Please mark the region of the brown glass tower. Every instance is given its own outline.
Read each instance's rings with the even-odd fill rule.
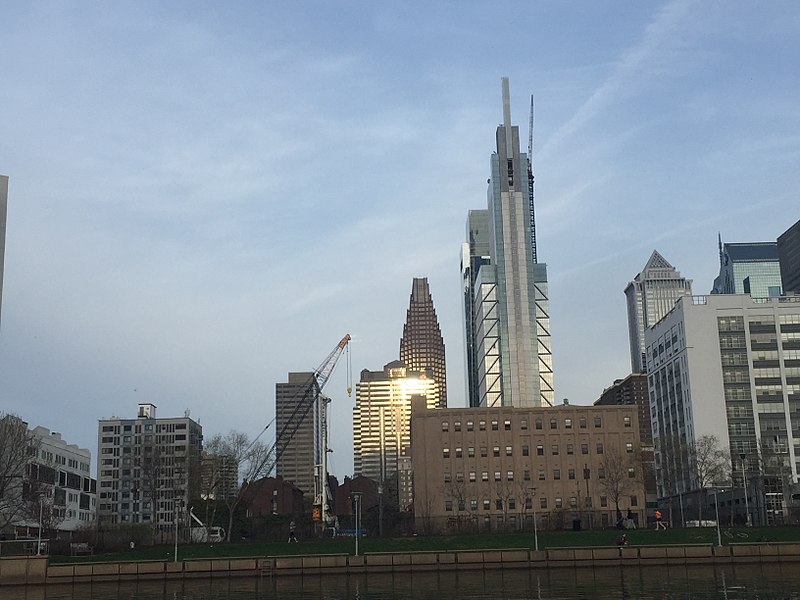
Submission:
[[[400,360],[405,363],[409,370],[419,371],[430,370],[439,388],[439,407],[443,408],[447,406],[445,348],[429,288],[427,277],[413,279],[410,302],[400,344]]]

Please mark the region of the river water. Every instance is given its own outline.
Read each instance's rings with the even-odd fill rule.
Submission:
[[[800,600],[800,565],[775,564],[761,566],[748,565],[724,567],[699,566],[689,567],[624,567],[536,570],[485,571],[344,576],[271,577],[155,582],[85,584],[0,588],[0,600],[327,600],[388,600],[433,599],[437,600],[610,599],[686,600],[691,599],[754,600],[785,599]]]

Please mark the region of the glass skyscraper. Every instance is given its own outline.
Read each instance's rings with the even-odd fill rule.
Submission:
[[[528,156],[520,151],[519,128],[511,125],[508,79],[502,78],[504,123],[496,129],[496,150],[491,156],[487,211],[471,211],[468,220],[468,242],[463,245],[461,266],[464,289],[464,318],[470,406],[552,406],[554,401],[546,264],[535,261],[532,174]]]
[[[722,244],[721,239],[719,243],[720,261],[720,272],[713,285],[712,294],[747,294],[756,298],[776,297],[782,294],[782,283],[777,242],[729,243]]]

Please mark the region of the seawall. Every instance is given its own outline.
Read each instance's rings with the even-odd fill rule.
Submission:
[[[47,557],[16,557],[0,558],[0,585],[39,585],[47,583],[69,583],[202,578],[306,576],[329,574],[400,573],[465,570],[528,569],[591,567],[625,567],[677,565],[760,563],[770,564],[800,562],[800,543],[760,543],[714,547],[706,545],[573,548],[550,548],[539,551],[523,549],[455,551],[451,552],[375,553],[358,556],[346,555],[317,555],[164,561],[74,563],[50,565]]]

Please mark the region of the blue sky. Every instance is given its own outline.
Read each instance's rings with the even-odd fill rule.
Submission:
[[[728,241],[773,240],[800,217],[800,42],[800,5],[794,2],[448,2],[18,3],[4,7],[0,54],[0,173],[10,176],[8,223],[0,355],[0,410],[14,412],[96,452],[96,419],[134,414],[137,402],[154,402],[163,416],[192,411],[208,436],[234,428],[254,435],[273,417],[275,384],[290,371],[314,369],[346,332],[352,335],[353,374],[396,359],[413,276],[428,276],[447,347],[449,402],[464,405],[459,256],[468,209],[485,207],[489,157],[502,114],[500,76],[511,77],[512,119],[526,136],[530,93],[536,96],[536,188],[539,255],[549,268],[556,396],[587,405],[630,368],[623,289],[656,249],[706,294],[717,271],[717,231]],[[352,470],[350,407],[343,362],[326,390],[333,398],[332,471],[341,477]]]

